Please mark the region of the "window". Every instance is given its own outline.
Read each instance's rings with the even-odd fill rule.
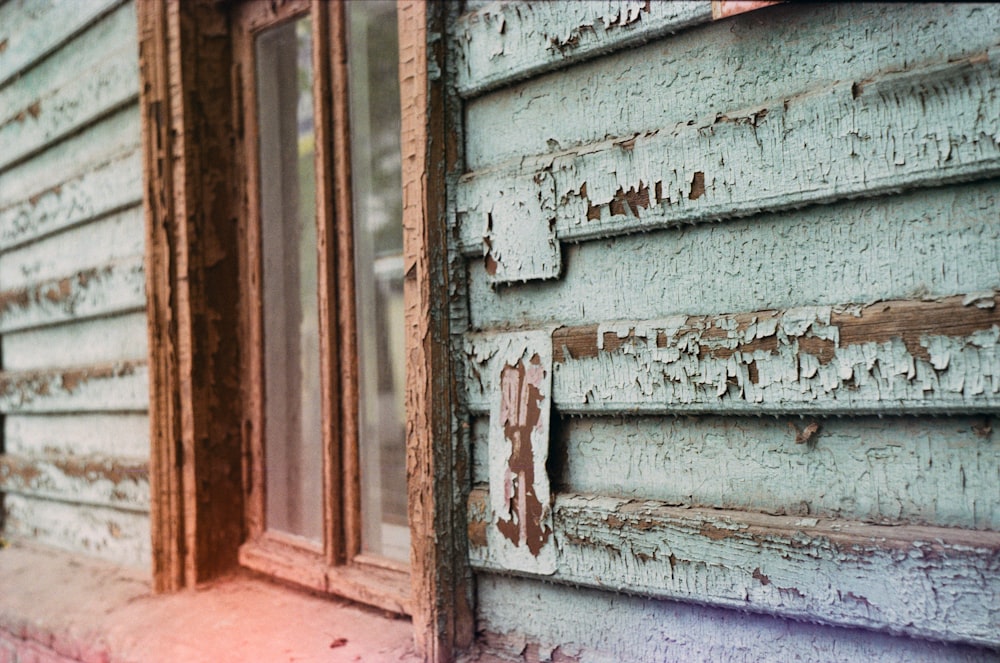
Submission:
[[[235,57],[239,65],[245,212],[242,216],[245,264],[242,274],[245,349],[244,402],[248,539],[239,552],[243,565],[316,589],[338,593],[404,610],[410,545],[407,521],[404,416],[402,200],[396,2],[382,1],[310,5],[289,3],[274,11],[269,4],[250,2],[235,9]]]

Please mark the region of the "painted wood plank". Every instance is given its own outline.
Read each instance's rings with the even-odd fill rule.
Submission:
[[[30,455],[48,454],[65,456],[69,455],[118,457],[125,458],[148,458],[150,447],[149,417],[144,413],[76,413],[72,414],[8,414],[3,421],[3,438],[6,451],[13,454]]]
[[[142,196],[141,154],[135,145],[132,150],[109,161],[95,165],[81,173],[71,174],[68,179],[39,190],[30,189],[31,195],[0,210],[0,251],[6,251],[88,220],[140,205]],[[59,166],[59,172],[67,172]],[[44,155],[38,159],[46,161]]]
[[[29,69],[22,72],[5,86],[0,86],[0,108],[4,109],[4,120],[10,110],[27,107],[32,101],[23,95],[38,97],[44,90],[59,88],[78,76],[78,72],[92,68],[125,43],[136,43],[137,31],[135,5],[131,2],[124,2],[115,7],[76,36],[68,48],[61,48],[37,62]],[[35,86],[23,87],[25,80],[33,80],[39,82]],[[19,19],[30,13],[30,7],[27,12],[22,11],[17,14]]]
[[[135,257],[96,268],[82,270],[71,276],[16,290],[0,293],[0,334],[4,334],[49,325],[84,319],[144,310],[146,300],[143,258]]]
[[[863,417],[815,419],[794,417],[564,417],[552,428],[559,433],[550,442],[557,470],[550,479],[558,491],[658,500],[668,504],[757,511],[777,515],[837,518],[880,524],[906,524],[1000,530],[1000,500],[998,422],[994,416],[930,418]],[[487,456],[487,418],[477,417],[472,424],[473,483],[487,484],[486,467],[477,460]]]
[[[31,288],[76,272],[85,272],[96,268],[101,270],[108,264],[144,255],[144,221],[142,207],[135,206],[82,225],[74,226],[54,235],[50,235],[6,253],[0,263],[0,287],[6,291]]]
[[[958,3],[926,4],[917,10],[895,3],[787,3],[769,10],[683,32],[668,39],[633,48],[471,100],[464,105],[465,163],[468,171],[477,171],[530,155],[552,154],[605,140],[609,136],[627,137],[756,106],[768,100],[792,98],[812,90],[828,89],[839,81],[863,81],[876,78],[880,72],[901,71],[976,55],[997,44],[1000,31],[1000,6]]]
[[[816,307],[716,316],[678,316],[661,320],[608,322],[598,325],[557,329],[553,334],[553,402],[560,412],[576,414],[635,413],[823,414],[950,413],[997,412],[1000,402],[1000,296],[992,292],[928,301],[906,300],[834,307]],[[467,398],[471,410],[482,412],[495,390],[493,359],[504,336],[470,333],[465,347]]]
[[[7,453],[0,455],[0,492],[36,498],[105,507],[148,514],[149,504],[148,461],[142,460],[73,455],[69,456],[51,455],[29,456]]]
[[[629,592],[656,598],[686,600],[844,626],[855,626],[915,636],[996,647],[1000,644],[1000,535],[994,532],[973,532],[943,528],[889,527],[814,518],[779,517],[745,512],[672,507],[657,502],[598,496],[562,494],[554,500],[555,537],[560,551],[556,573],[545,578],[576,585]],[[472,564],[482,570],[507,571],[488,548],[469,541]],[[470,498],[470,521],[481,520],[488,495],[477,490]]]
[[[24,373],[0,372],[0,414],[87,412],[145,412],[148,407],[148,373],[146,363],[123,363],[119,364],[43,372],[28,372]]]
[[[105,14],[123,0],[88,0],[84,3],[73,0],[16,0],[0,6],[0,86],[6,84],[9,80],[61,46]]]
[[[94,318],[72,323],[10,333],[0,336],[0,348],[4,363],[4,370],[21,372],[48,369],[56,367],[103,364],[127,361],[145,361],[147,354],[146,311],[140,311],[109,317]]]
[[[800,660],[848,663],[875,661],[890,663],[995,663],[997,651],[964,645],[947,644],[866,631],[784,620],[760,614],[673,601],[659,601],[583,588],[576,588],[518,578],[479,574],[477,581],[477,615],[483,648],[505,661],[560,661],[579,663],[619,663],[623,661],[725,661],[735,663],[777,663]]]
[[[953,63],[882,75],[873,81],[843,82],[790,99],[761,101],[757,106],[632,136],[622,137],[552,155],[521,160],[510,167],[465,175],[457,192],[463,251],[483,255],[489,209],[495,204],[497,193],[516,189],[517,183],[534,176],[552,177],[555,183],[555,233],[560,241],[578,241],[637,231],[744,216],[846,198],[879,195],[904,189],[1000,175],[1000,47]],[[545,222],[528,216],[525,223]]]
[[[28,538],[53,547],[96,556],[132,568],[147,569],[150,562],[149,517],[145,514],[104,507],[69,504],[8,493],[5,497],[6,518],[5,531],[7,536]]]
[[[709,0],[669,2],[645,2],[638,0],[611,0],[604,2],[564,2],[498,3],[488,4],[460,17],[454,33],[457,60],[456,85],[461,96],[469,97],[514,81],[640,43],[712,20],[712,9]]]
[[[915,191],[909,194],[846,202],[719,224],[708,224],[617,238],[613,241],[564,246],[564,268],[561,280],[532,283],[531,287],[492,288],[479,261],[469,263],[469,309],[473,328],[588,324],[604,320],[657,318],[678,314],[702,314],[860,302],[987,291],[1000,286],[1000,200],[995,179],[987,182]]]
[[[8,96],[18,98],[0,100],[19,104],[7,107],[12,111],[10,116],[0,119],[0,138],[5,148],[0,155],[0,171],[43,150],[50,144],[127,104],[135,102],[138,96],[138,64],[134,41],[119,41],[123,45],[90,70],[76,69],[78,76],[56,90],[39,90],[43,82],[30,77],[18,80],[7,88]]]
[[[127,196],[134,204],[141,200],[141,164],[137,169],[134,162],[122,164],[117,183],[107,184],[108,175],[103,166],[140,150],[140,120],[137,106],[128,106],[93,124],[85,131],[59,142],[40,154],[4,172],[0,180],[0,236],[4,246],[17,242],[18,235],[38,235],[31,227],[35,216],[31,209],[38,205],[42,214],[51,213],[53,206],[50,196],[54,194],[68,207],[92,205],[96,211],[90,212],[86,207],[66,212],[78,220],[84,220],[94,215],[123,207],[120,196]],[[101,198],[107,194],[114,197],[103,204]],[[91,178],[84,177],[92,171],[96,171]],[[66,192],[61,191],[64,185],[70,185]],[[80,188],[85,183],[89,188]]]
[[[506,567],[532,573],[551,573],[555,568],[556,552],[552,537],[549,478],[546,465],[549,451],[552,361],[551,335],[545,331],[504,334],[497,348],[494,379],[499,389],[492,395],[489,436],[489,478],[492,517],[488,533],[491,546]]]

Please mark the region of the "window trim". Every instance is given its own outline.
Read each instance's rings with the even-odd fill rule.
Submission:
[[[140,98],[145,184],[147,305],[150,361],[151,496],[154,588],[161,592],[190,587],[231,572],[238,564],[238,551],[246,535],[242,486],[244,424],[239,393],[242,361],[231,338],[240,314],[232,295],[239,287],[239,245],[235,222],[240,204],[234,176],[239,171],[232,153],[241,119],[233,109],[234,74],[229,5],[209,0],[147,0],[137,4],[140,45]],[[408,507],[411,533],[411,605],[415,638],[425,660],[446,661],[473,641],[472,586],[466,550],[464,484],[469,465],[467,442],[453,389],[451,287],[457,287],[462,271],[450,262],[446,181],[459,175],[460,104],[440,75],[446,68],[444,31],[457,6],[418,2],[400,2],[400,73],[403,104],[404,259],[404,305],[406,310]],[[359,568],[340,567],[345,585]]]
[[[233,34],[237,112],[242,108],[237,145],[239,181],[245,185],[238,198],[244,203],[238,220],[243,254],[240,291],[244,296],[242,329],[244,392],[245,495],[248,535],[239,552],[239,562],[250,569],[323,592],[337,594],[396,612],[410,614],[409,565],[362,553],[359,455],[357,338],[350,156],[345,16],[343,5],[295,0],[276,7],[260,2],[241,3],[233,8]],[[323,546],[266,529],[264,409],[263,295],[260,196],[260,172],[254,42],[259,32],[308,14],[312,17],[314,92],[319,319],[323,436]]]

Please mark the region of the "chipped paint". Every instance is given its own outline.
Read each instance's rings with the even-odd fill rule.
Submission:
[[[460,218],[471,219],[479,218],[483,222],[482,245],[486,271],[492,283],[501,284],[537,279],[558,278],[561,267],[560,249],[553,230],[555,205],[552,178],[544,171],[505,190],[493,192],[469,191],[464,199],[458,203],[457,211]]]
[[[142,513],[149,511],[148,463],[143,460],[116,459],[94,456],[77,456],[43,455],[35,457],[7,453],[0,456],[0,492],[74,503],[107,506]]]
[[[646,413],[677,412],[817,413],[954,412],[994,411],[1000,404],[1000,309],[961,304],[967,298],[959,296],[938,301],[883,302],[868,306],[812,307],[724,316],[678,316],[660,320],[611,322],[595,326],[558,329],[553,335],[553,399],[562,412],[588,414],[640,411]],[[481,411],[489,386],[470,383],[469,403]],[[470,335],[471,346],[492,347],[497,342],[488,335]],[[482,349],[467,353],[473,363],[481,363]],[[487,369],[468,367],[477,375],[490,374]]]
[[[551,540],[550,488],[546,465],[548,455],[552,365],[549,333],[543,332],[508,333],[501,342],[495,355],[498,372],[494,379],[497,389],[492,398],[489,440],[489,462],[490,500],[492,525],[487,531],[487,542],[499,550],[509,567],[535,573],[550,573],[555,563],[555,550]]]
[[[711,20],[712,12],[709,0],[662,2],[643,0],[609,0],[586,2],[564,0],[555,2],[517,3],[492,3],[462,16],[455,30],[458,92],[464,96],[471,96],[519,79],[646,41]]]
[[[667,506],[653,501],[597,496],[562,494],[555,499],[553,520],[559,553],[557,570],[549,578],[558,582],[607,589],[623,589],[649,597],[694,600],[699,602],[847,626],[888,628],[897,633],[996,647],[1000,642],[995,625],[1000,616],[1000,537],[996,533],[912,527],[885,527],[811,518],[784,517]],[[471,549],[474,564],[482,570],[504,570],[503,558],[490,550]],[[866,600],[845,600],[849,593]]]
[[[512,163],[462,177],[458,198],[473,201],[481,190],[504,191],[537,174],[550,173],[555,185],[555,236],[561,241],[576,241],[674,225],[730,218],[855,196],[871,196],[908,187],[997,175],[1000,165],[1000,49],[992,48],[985,53],[948,63],[883,74],[859,92],[850,81],[788,98],[762,102],[759,106],[715,114],[629,137],[618,137],[574,149],[519,159]],[[653,192],[648,210],[640,216],[612,213],[622,192],[644,187]],[[471,255],[481,245],[475,222],[461,226],[462,250]],[[982,113],[963,112],[970,104],[992,109]],[[795,172],[795,178],[774,178],[770,172]],[[632,150],[620,148],[623,138],[634,139]],[[803,148],[820,158],[801,161]]]
[[[114,364],[77,369],[34,371],[20,373],[0,372],[0,412],[5,414],[14,413],[97,412],[145,412],[148,408],[148,372],[145,362],[120,362]]]

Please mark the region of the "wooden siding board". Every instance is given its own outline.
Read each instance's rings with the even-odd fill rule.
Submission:
[[[6,452],[19,455],[98,456],[113,458],[149,458],[149,419],[146,413],[88,413],[34,414],[7,414],[3,419],[3,436]]]
[[[34,286],[75,272],[101,268],[116,261],[138,257],[144,254],[144,236],[143,211],[141,207],[136,206],[82,225],[75,226],[57,234],[49,236],[4,254],[0,266],[0,287],[9,290]]]
[[[726,219],[861,196],[869,197],[910,188],[1000,175],[1000,47],[981,54],[951,63],[884,75],[872,81],[840,83],[790,99],[772,100],[726,115],[717,114],[642,135],[622,137],[541,158],[520,160],[511,168],[467,175],[457,192],[459,212],[466,216],[461,231],[464,251],[481,254],[489,210],[500,193],[517,190],[517,183],[531,177],[551,177],[555,183],[555,234],[560,241],[577,241],[674,225]]]
[[[51,53],[123,1],[121,0],[91,0],[81,3],[74,0],[35,0],[29,3],[24,1],[5,3],[0,9],[0,44],[4,44],[0,56],[0,87],[16,75]]]
[[[6,515],[5,532],[8,536],[30,538],[40,543],[67,550],[100,557],[127,567],[146,569],[150,558],[149,518],[147,514],[105,507],[73,504],[7,493],[5,500]]]
[[[69,82],[65,86],[29,100],[23,108],[17,108],[14,116],[0,120],[0,140],[6,146],[0,158],[0,171],[45,149],[47,145],[136,100],[138,92],[137,67],[133,43],[126,42],[127,46],[112,54],[92,70],[79,72],[79,77]],[[33,91],[36,82],[28,79],[24,85]]]
[[[570,584],[630,592],[657,598],[686,600],[838,625],[862,627],[927,638],[997,647],[1000,643],[996,627],[1000,614],[1000,535],[949,529],[864,525],[859,523],[664,506],[656,502],[597,496],[562,494],[553,501],[555,532],[559,552],[557,572],[545,578]],[[470,553],[477,569],[505,571],[489,547],[473,547]],[[474,493],[470,498],[470,513],[474,519],[487,495]]]
[[[622,661],[731,661],[735,663],[780,662],[798,660],[825,661],[831,663],[855,663],[859,661],[882,661],[896,663],[984,663],[998,660],[998,652],[965,645],[952,645],[865,631],[789,621],[758,614],[671,601],[659,601],[583,588],[574,588],[482,573],[477,581],[477,621],[486,653],[495,653],[505,660],[574,661],[580,663],[618,663]]]
[[[675,32],[712,19],[711,3],[707,0],[668,2],[646,2],[634,0],[613,0],[606,2],[576,2],[496,3],[477,8],[460,18],[454,32],[457,69],[456,85],[460,94],[466,97],[530,76]]]
[[[138,149],[131,149],[124,154],[103,163],[91,163],[89,169],[42,189],[32,188],[24,192],[26,197],[0,210],[0,251],[6,251],[81,223],[136,206],[141,202],[141,155]]]
[[[126,363],[112,365],[38,372],[17,373],[9,372],[0,373],[0,414],[40,413],[101,412],[147,412],[149,396],[148,370],[145,363]]]
[[[139,150],[139,114],[136,105],[129,105],[91,125],[86,130],[54,144],[44,151],[4,172],[0,180],[0,246],[7,247],[52,231],[47,228],[86,220],[141,201],[141,168],[136,167],[137,161],[111,164]],[[119,167],[116,176],[109,173],[104,166]],[[55,213],[58,207],[70,208],[61,214]],[[67,191],[63,192],[63,185],[69,185]],[[41,207],[36,214],[33,210],[36,206]],[[42,227],[35,230],[36,223]]]
[[[46,455],[34,456],[9,453],[0,455],[0,492],[76,504],[114,508],[139,513],[149,513],[148,461],[141,459],[111,458],[107,457]]]
[[[57,367],[102,364],[127,361],[145,362],[147,352],[146,321],[145,310],[121,315],[96,318],[43,328],[10,333],[0,336],[0,345],[5,371],[29,371]]]
[[[555,462],[551,479],[556,491],[658,500],[667,504],[751,510],[777,515],[824,517],[885,524],[899,523],[1000,531],[1000,480],[1000,447],[997,443],[995,417],[897,418],[860,417],[815,419],[794,417],[710,417],[564,418],[553,429],[560,431],[551,444]],[[486,455],[485,417],[473,421],[473,459]],[[486,468],[475,464],[474,483],[486,484]]]
[[[835,305],[848,301],[865,302],[921,296],[934,297],[993,290],[1000,284],[1000,224],[996,223],[1000,209],[996,179],[986,182],[917,191],[902,195],[844,202],[720,224],[710,224],[619,238],[612,242],[590,242],[564,247],[564,276],[558,281],[534,282],[529,286],[491,288],[480,260],[470,262],[469,305],[473,328],[506,327],[516,320],[518,325],[583,324],[605,320],[654,318],[678,314],[710,314],[758,309]]]
[[[932,413],[996,411],[1000,403],[1000,295],[986,294],[932,301],[891,301],[864,306],[812,307],[724,316],[679,316],[652,321],[616,321],[594,326],[558,329],[553,335],[553,404],[563,413],[590,414],[621,413],[839,414]],[[470,333],[465,351],[467,399],[471,409],[482,412],[496,390],[494,359],[504,335]]]
[[[738,109],[752,109],[769,100],[790,98],[811,90],[828,89],[839,81],[863,81],[879,77],[879,72],[904,71],[980,54],[998,43],[1000,8],[990,5],[952,4],[922,5],[919,11],[894,3],[790,3],[736,19],[709,25],[519,84],[467,102],[466,116],[471,135],[466,146],[466,168],[476,172],[507,161],[599,143],[610,136],[625,138],[720,114],[739,115]]]
[[[72,275],[29,287],[0,293],[0,335],[49,325],[138,311],[145,309],[145,276],[142,256],[105,264],[103,267],[81,270]]]
[[[0,108],[4,109],[4,120],[9,113],[28,106],[41,92],[58,88],[77,77],[78,72],[92,68],[124,44],[135,44],[137,31],[135,7],[133,2],[124,2],[113,8],[97,22],[93,23],[77,36],[68,47],[59,49],[36,63],[0,88]],[[26,79],[35,81],[36,85],[29,87],[23,85]]]

